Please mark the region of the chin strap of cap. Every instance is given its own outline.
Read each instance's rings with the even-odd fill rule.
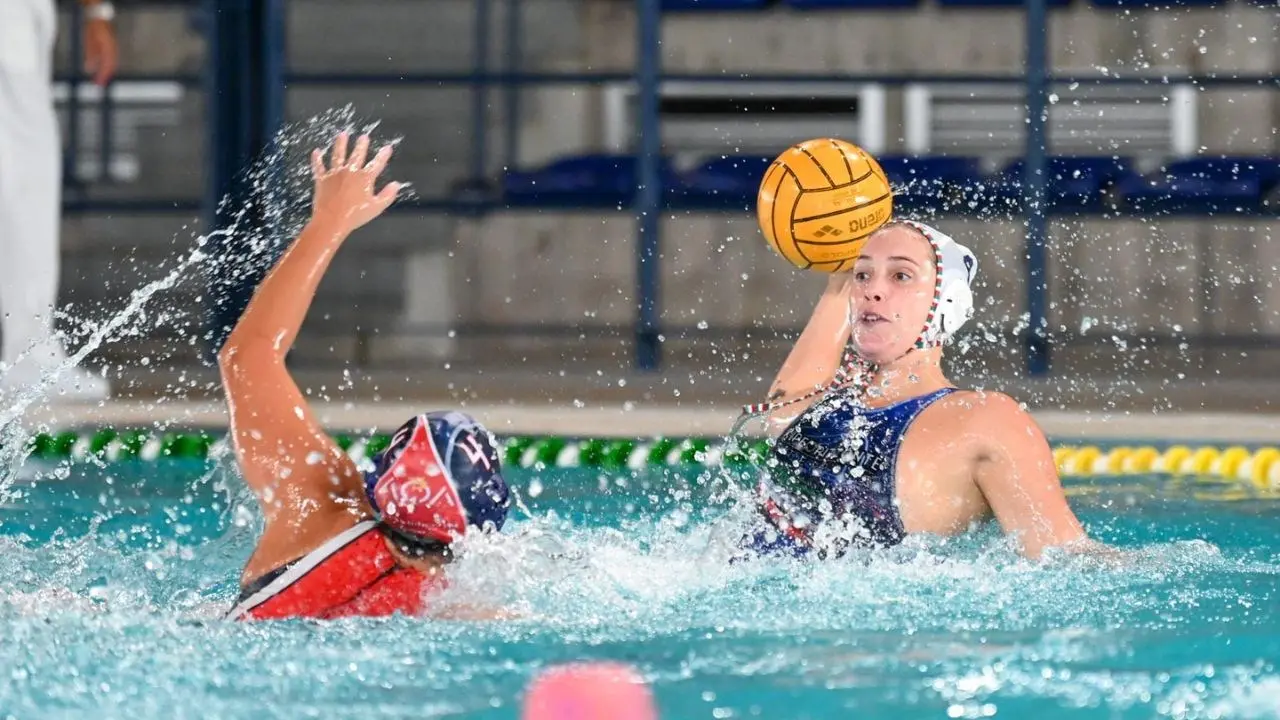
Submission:
[[[772,413],[780,409],[810,400],[842,387],[852,386],[858,391],[854,394],[860,398],[865,392],[875,368],[874,364],[857,355],[851,343],[847,343],[841,365],[836,369],[833,379],[827,384],[818,386],[799,396],[782,400],[771,400],[761,403],[744,405],[730,432],[731,436],[736,435],[747,422],[754,418]]]

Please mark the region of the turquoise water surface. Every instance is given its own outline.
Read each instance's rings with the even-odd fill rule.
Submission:
[[[624,475],[587,470],[508,471],[523,503],[504,536],[466,543],[443,604],[498,603],[520,618],[496,623],[413,618],[240,624],[223,620],[260,523],[254,502],[234,473],[212,464],[123,463],[116,465],[26,466],[0,509],[0,717],[201,717],[516,718],[521,691],[533,673],[554,662],[606,658],[633,663],[651,681],[663,718],[1076,718],[1247,718],[1280,716],[1280,533],[1280,502],[1264,498],[1229,501],[1221,486],[1154,478],[1105,478],[1071,486],[1073,504],[1094,536],[1133,551],[1126,562],[1108,566],[1082,560],[1022,561],[991,528],[951,541],[915,539],[894,551],[821,563],[726,561],[744,515],[716,474],[651,470]]]

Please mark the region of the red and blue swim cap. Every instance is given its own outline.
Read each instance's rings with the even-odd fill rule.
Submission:
[[[472,527],[488,531],[501,530],[510,506],[510,491],[501,474],[499,459],[491,434],[474,418],[462,412],[447,411],[423,414],[411,419],[397,430],[387,448],[376,457],[374,470],[366,474],[366,495],[381,521],[396,531],[424,540],[448,544]]]

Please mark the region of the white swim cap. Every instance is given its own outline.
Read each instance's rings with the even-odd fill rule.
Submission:
[[[937,263],[934,301],[915,347],[923,349],[942,345],[960,329],[974,314],[973,297],[971,286],[977,270],[976,256],[966,247],[958,243],[951,237],[930,226],[911,220],[892,220],[906,225],[920,232],[932,245]]]

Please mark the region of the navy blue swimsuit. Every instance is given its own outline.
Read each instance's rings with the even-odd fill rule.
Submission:
[[[744,539],[745,546],[761,553],[784,553],[802,556],[816,550],[819,555],[837,554],[851,547],[888,547],[900,543],[906,534],[895,500],[895,470],[900,445],[913,420],[932,403],[956,391],[946,388],[881,408],[867,409],[856,400],[851,389],[838,389],[827,394],[788,426],[775,441],[770,466],[760,484],[761,527]]]

